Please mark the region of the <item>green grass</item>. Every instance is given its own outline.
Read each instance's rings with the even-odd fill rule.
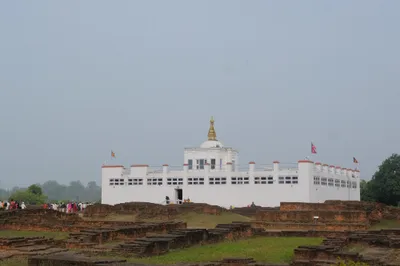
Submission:
[[[28,262],[27,258],[8,258],[10,259],[1,260],[0,263],[1,266],[23,266],[28,264]]]
[[[61,239],[65,239],[69,236],[67,232],[52,232],[32,231],[28,231],[8,230],[0,230],[0,237],[30,237],[43,236],[48,238]]]
[[[323,238],[285,237],[281,237],[277,238],[273,237],[257,237],[249,239],[232,242],[226,242],[210,245],[198,246],[180,250],[171,251],[164,255],[147,258],[143,258],[139,259],[135,258],[128,258],[127,260],[131,262],[138,262],[148,264],[170,264],[192,262],[205,262],[219,260],[231,257],[245,257],[252,258],[259,262],[274,263],[287,263],[292,260],[294,249],[301,245],[318,245],[322,243]]]
[[[398,220],[382,220],[377,224],[374,225],[369,229],[372,230],[387,229],[400,228],[400,221]]]
[[[257,237],[233,242],[225,242],[211,245],[197,246],[185,249],[171,251],[165,255],[146,258],[125,258],[130,262],[134,262],[146,264],[157,264],[161,265],[191,262],[204,262],[215,261],[227,258],[237,257],[248,258],[254,258],[257,262],[272,263],[288,263],[292,260],[294,249],[301,245],[318,245],[322,243],[323,238],[286,237],[285,237]],[[15,266],[26,265],[26,258],[11,258],[0,262],[1,266]],[[114,255],[112,258],[117,259]]]

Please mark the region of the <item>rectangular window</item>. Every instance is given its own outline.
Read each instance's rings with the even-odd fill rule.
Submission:
[[[193,161],[194,160],[190,159],[188,161],[188,169],[191,170],[193,169]]]
[[[334,184],[334,180],[331,178],[329,178],[328,181],[328,186],[332,186],[333,188]]]
[[[231,184],[249,184],[249,177],[231,177]]]
[[[200,177],[189,177],[187,180],[187,184],[190,185],[204,185],[204,178]]]
[[[211,169],[215,169],[216,159],[211,159]]]
[[[339,179],[335,179],[335,187],[340,187],[340,180]]]
[[[284,184],[284,177],[283,176],[279,176],[279,177],[278,181],[279,179],[278,183],[280,184]]]
[[[159,186],[163,184],[163,179],[161,178],[147,178],[147,185],[159,185]]]
[[[321,181],[321,185],[323,186],[327,186],[327,178],[323,178],[322,176]]]
[[[357,188],[357,182],[352,182],[352,188],[355,189]]]
[[[118,178],[114,179],[110,179],[109,181],[109,185],[114,186],[121,186],[125,185],[125,183],[124,179],[121,179]]]
[[[128,185],[143,185],[143,179],[141,178],[130,178],[132,179],[128,179]]]
[[[271,183],[267,182],[267,177],[254,177],[254,184],[269,184]]]
[[[297,176],[293,176],[292,179],[292,184],[298,184],[298,177]]]
[[[274,181],[272,176],[269,176],[268,179],[268,184],[273,184]]]
[[[226,177],[210,177],[209,180],[209,184],[212,185],[217,185],[226,184]]]
[[[198,159],[197,162],[197,169],[204,169],[205,160],[203,159]]]
[[[343,180],[341,180],[341,187],[344,188],[346,187],[346,182]]]
[[[183,185],[183,178],[179,178],[176,177],[172,178],[167,178],[167,185]]]
[[[320,185],[320,177],[318,176],[314,176],[314,185]]]
[[[285,177],[285,184],[291,184],[291,177],[287,177],[289,176]]]

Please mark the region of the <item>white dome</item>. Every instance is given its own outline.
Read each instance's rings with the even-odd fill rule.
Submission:
[[[222,148],[223,146],[224,145],[220,142],[216,140],[208,140],[204,142],[200,145],[200,148]]]

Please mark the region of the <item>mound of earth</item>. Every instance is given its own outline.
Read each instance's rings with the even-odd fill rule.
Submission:
[[[168,219],[173,218],[178,215],[191,212],[207,214],[220,215],[223,211],[227,211],[223,208],[218,206],[205,204],[201,203],[188,203],[177,205],[163,205],[145,202],[130,202],[113,205],[99,204],[95,204],[87,207],[84,212],[84,217],[105,217],[111,214],[128,215],[135,215],[139,219],[164,218]]]
[[[26,226],[28,227],[32,225],[42,226],[47,227],[51,227],[54,225],[58,225],[62,224],[71,225],[81,222],[83,220],[76,214],[68,214],[53,210],[45,209],[27,209],[23,210],[19,210],[5,211],[0,212],[0,224],[4,227],[16,225],[23,227]]]

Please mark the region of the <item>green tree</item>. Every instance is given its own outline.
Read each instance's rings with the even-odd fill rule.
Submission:
[[[34,184],[30,186],[29,185],[28,190],[29,192],[36,195],[41,195],[43,194],[42,189],[39,185]]]
[[[366,193],[368,196],[373,198],[377,201],[388,205],[392,205],[397,206],[400,202],[400,155],[396,154],[392,154],[389,158],[385,159],[379,167],[377,172],[373,176],[371,181],[368,182],[367,187]]]
[[[20,202],[24,202],[26,204],[42,204],[46,202],[47,198],[45,195],[41,194],[35,194],[33,193],[29,190],[18,190],[16,191],[10,195],[10,200],[15,200]]]
[[[376,201],[375,196],[372,189],[372,183],[365,180],[361,180],[360,185],[360,193],[361,201],[375,202]]]

